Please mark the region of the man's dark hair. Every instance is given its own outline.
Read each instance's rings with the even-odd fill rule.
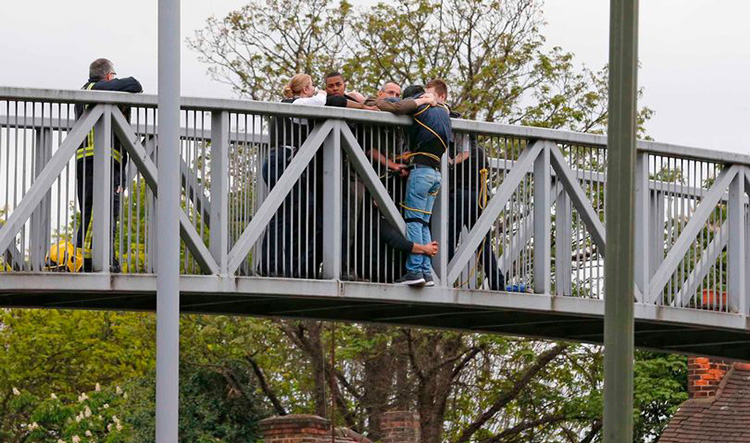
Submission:
[[[113,71],[113,63],[109,60],[105,58],[99,58],[92,62],[89,67],[89,79],[99,80],[103,79],[105,76]]]
[[[441,79],[434,79],[425,85],[425,88],[434,88],[436,95],[443,95],[447,97],[448,93],[448,87],[446,83]]]
[[[420,85],[409,85],[403,90],[402,94],[402,98],[406,99],[408,98],[412,98],[417,95],[425,92],[425,89]]]
[[[324,78],[324,81],[326,81],[330,78],[337,77],[342,77],[342,79],[344,79],[343,75],[340,72],[336,71],[332,71],[328,73],[327,73]]]

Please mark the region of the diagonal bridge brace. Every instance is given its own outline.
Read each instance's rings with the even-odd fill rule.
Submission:
[[[323,124],[316,126],[299,149],[277,182],[276,186],[272,189],[234,245],[228,256],[227,274],[233,275],[244,261],[252,247],[257,243],[265,228],[316,154],[335,124],[332,120],[327,120]]]
[[[364,151],[357,141],[350,129],[345,123],[339,121],[338,126],[344,141],[343,147],[347,155],[350,162],[377,204],[380,211],[389,223],[398,228],[401,233],[405,235],[406,229],[406,224],[388,192],[373,169],[372,165],[365,155]]]
[[[725,191],[741,168],[737,164],[723,169],[708,192],[694,212],[690,220],[651,279],[649,286],[650,290],[647,302],[652,303],[658,299],[665,285],[677,268],[696,237],[703,228],[706,221],[715,208]]]
[[[157,168],[135,133],[121,112],[118,109],[112,112],[113,120],[113,130],[125,147],[137,168],[141,173],[154,196],[158,198],[158,191]],[[180,210],[178,215],[180,226],[180,235],[186,246],[204,272],[210,274],[219,274],[219,267],[197,231],[184,211]]]
[[[469,233],[468,237],[459,248],[450,262],[448,268],[446,284],[450,287],[455,282],[468,262],[473,256],[475,251],[498,216],[512,196],[521,181],[530,170],[538,155],[543,151],[545,141],[536,140],[522,152],[513,168],[506,177]]]
[[[89,132],[103,115],[103,106],[98,106],[87,109],[70,131],[55,153],[35,180],[19,204],[11,214],[7,221],[0,229],[0,251],[6,250],[14,240],[15,237],[42,200],[85,138]]]

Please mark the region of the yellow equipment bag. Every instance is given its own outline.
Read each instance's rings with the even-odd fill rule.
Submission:
[[[77,248],[71,243],[67,241],[62,241],[52,246],[46,259],[47,269],[49,271],[60,272],[79,272],[83,266],[83,254],[81,248]]]

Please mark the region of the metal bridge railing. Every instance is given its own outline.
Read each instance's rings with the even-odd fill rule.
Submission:
[[[391,284],[403,271],[403,222],[399,205],[403,198],[405,179],[387,167],[387,160],[396,161],[406,148],[402,131],[412,120],[383,113],[232,100],[186,99],[182,101],[181,159],[182,211],[178,214],[157,214],[158,180],[156,157],[159,152],[156,97],[85,91],[58,91],[0,88],[0,272],[111,272],[116,260],[122,273],[154,273],[158,217],[179,217],[182,243],[181,272],[229,277],[253,276],[353,280]],[[432,265],[440,286],[603,299],[607,139],[602,136],[454,119],[454,143],[442,166],[443,185],[433,214],[432,231],[441,248]],[[641,141],[638,153],[636,303],[747,314],[750,241],[747,189],[750,185],[750,157],[746,156]],[[95,155],[77,161],[77,150],[88,137],[94,137]],[[87,104],[87,111],[76,121],[74,105]],[[111,160],[119,152],[127,153],[128,163]],[[94,186],[78,186],[89,179]]]

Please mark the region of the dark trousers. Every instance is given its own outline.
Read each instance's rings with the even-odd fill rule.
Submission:
[[[269,276],[301,278],[316,278],[322,254],[322,212],[316,199],[315,187],[312,180],[308,181],[309,169],[300,178],[269,223],[261,248],[260,273]],[[263,179],[270,190],[274,188],[291,160],[294,152],[290,149],[281,147],[271,149],[261,171]],[[318,162],[316,159],[309,168],[318,169]]]
[[[82,216],[76,235],[76,246],[83,249],[85,259],[91,257],[91,244],[86,241],[86,233],[92,228],[91,224],[93,204],[94,182],[94,162],[93,157],[87,157],[76,161],[76,176],[77,196]],[[114,241],[120,210],[120,193],[115,192],[118,186],[121,186],[121,167],[119,163],[113,160],[112,166],[111,227],[112,233],[111,240]]]
[[[478,203],[479,193],[475,190],[460,188],[452,189],[449,201],[448,223],[449,227],[448,237],[448,257],[450,261],[455,253],[456,243],[464,226],[469,230],[474,226],[482,211]],[[498,266],[497,259],[492,248],[492,241],[489,232],[483,241],[481,257],[483,268],[491,290],[504,290],[505,278]]]

